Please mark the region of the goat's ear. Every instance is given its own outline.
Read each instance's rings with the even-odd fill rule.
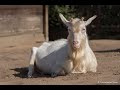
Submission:
[[[67,26],[68,26],[69,21],[60,13],[59,12],[59,16],[64,24]]]
[[[94,16],[90,18],[86,21],[85,20],[85,24],[86,26],[90,24],[97,16],[98,15],[94,15]]]

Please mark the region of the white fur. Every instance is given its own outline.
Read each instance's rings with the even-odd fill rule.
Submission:
[[[71,61],[68,60],[68,43],[66,39],[59,39],[61,40],[57,40],[52,42],[45,42],[39,47],[37,48],[39,49],[35,49],[35,47],[31,50],[33,50],[33,53],[32,55],[34,56],[34,59],[32,57],[30,61],[31,63],[31,61],[35,60],[34,63],[35,61],[36,65],[40,71],[41,71],[47,74],[52,74],[61,75],[61,72],[64,71],[65,73],[69,73],[72,69],[72,65]],[[34,67],[30,68],[31,64],[29,67],[28,77],[31,77],[32,76]],[[36,54],[35,56],[34,52],[36,52]],[[36,58],[36,60],[35,59]]]
[[[33,47],[32,49],[32,53],[30,61],[28,76],[29,77],[31,77],[34,71],[34,64],[36,64],[36,66],[39,70],[39,71],[47,74],[51,74],[52,78],[53,77],[57,75],[65,75],[69,73],[86,73],[88,71],[96,72],[97,68],[97,61],[95,56],[89,45],[87,36],[86,32],[84,33],[78,32],[81,34],[75,34],[70,32],[69,31],[69,35],[67,40],[65,39],[60,39],[55,41],[49,42],[45,42],[39,47]],[[76,51],[72,50],[72,46],[70,40],[76,40],[80,42],[76,45],[78,46],[82,46],[82,48],[77,50]],[[61,14],[60,13],[61,20],[62,20],[64,24],[68,26],[68,28],[72,28],[71,27],[68,20],[66,20],[64,16]],[[80,29],[84,27],[84,29],[86,25],[90,24],[93,19],[95,19],[95,16],[93,16],[93,17],[89,19],[84,23],[80,24],[83,26]],[[74,56],[76,52],[78,53],[76,57],[80,57],[78,59],[79,59],[78,62],[76,61],[74,60],[77,60],[76,58],[72,60],[70,55],[73,55],[74,58]],[[74,62],[75,62],[80,65],[74,65]],[[78,71],[76,71],[76,68],[78,68]],[[79,21],[78,18],[77,21]],[[84,43],[82,42],[83,40],[84,42]],[[71,35],[73,34],[73,36]],[[72,37],[74,36],[74,38]]]

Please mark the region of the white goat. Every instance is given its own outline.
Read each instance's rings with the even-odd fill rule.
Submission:
[[[50,42],[44,42],[41,46],[37,48],[38,47],[33,47],[32,49],[32,53],[30,61],[29,69],[28,73],[28,77],[31,77],[34,71],[34,64],[39,70],[39,71],[47,74],[51,74],[52,77],[59,75],[65,75],[71,73],[85,73],[88,71],[96,72],[97,66],[97,61],[95,56],[93,52],[89,46],[88,41],[87,35],[86,32],[86,26],[90,24],[96,17],[96,15],[90,18],[86,21],[83,21],[83,17],[82,19],[75,18],[74,20],[72,17],[70,21],[66,20],[66,18],[61,14],[59,14],[60,17],[63,22],[68,28],[69,35],[68,36],[67,41],[66,39],[62,39]]]

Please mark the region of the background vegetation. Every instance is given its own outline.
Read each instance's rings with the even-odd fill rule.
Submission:
[[[50,40],[54,40],[62,38],[66,38],[68,33],[67,34],[67,29],[63,24],[60,19],[58,13],[62,13],[68,20],[72,17],[76,17],[80,18],[84,16],[86,20],[92,16],[95,15],[97,15],[97,17],[87,28],[87,32],[90,40],[91,39],[100,39],[104,38],[111,39],[120,39],[120,5],[50,5],[49,8],[49,34]]]

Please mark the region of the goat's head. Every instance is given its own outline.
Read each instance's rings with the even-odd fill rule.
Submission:
[[[80,48],[80,46],[83,40],[84,41],[86,38],[86,26],[90,24],[96,17],[96,15],[95,15],[87,20],[88,21],[84,21],[84,20],[83,16],[81,19],[77,18],[73,18],[75,19],[71,18],[71,20],[69,21],[60,13],[59,15],[63,23],[67,26],[69,34],[68,36],[68,40],[70,43],[72,47],[72,48],[76,49]]]

